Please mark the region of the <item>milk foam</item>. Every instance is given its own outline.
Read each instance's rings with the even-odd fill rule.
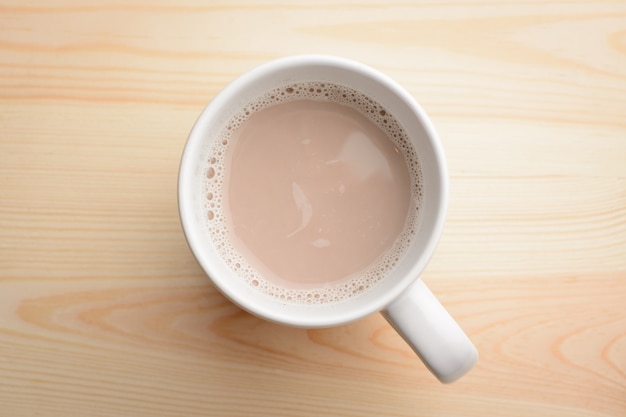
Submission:
[[[212,145],[204,172],[203,195],[206,224],[215,248],[225,262],[239,276],[249,284],[266,294],[290,303],[313,304],[338,302],[366,291],[392,270],[398,261],[405,253],[417,231],[419,216],[419,208],[423,199],[422,175],[417,155],[406,133],[397,120],[381,105],[367,96],[350,88],[334,84],[318,82],[308,82],[293,84],[274,89],[251,102],[232,118]],[[365,116],[379,127],[402,153],[411,178],[411,205],[404,229],[391,248],[382,255],[379,260],[357,277],[321,288],[307,289],[285,288],[267,280],[235,249],[229,238],[229,231],[224,212],[224,191],[226,158],[231,142],[233,132],[243,125],[252,114],[273,105],[302,99],[333,102],[353,108]]]

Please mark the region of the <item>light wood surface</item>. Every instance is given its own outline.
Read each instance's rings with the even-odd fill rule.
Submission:
[[[521,416],[626,417],[626,3],[622,1],[352,1],[72,0],[42,1],[0,0],[0,416]],[[455,385],[440,385],[378,314],[339,328],[310,331],[277,326],[252,317],[230,304],[210,285],[187,248],[177,217],[176,182],[179,158],[189,130],[203,107],[230,79],[269,59],[303,52],[331,53],[362,61],[394,77],[416,97],[431,116],[443,140],[451,174],[450,209],[445,234],[423,278],[471,336],[481,354],[478,366]]]

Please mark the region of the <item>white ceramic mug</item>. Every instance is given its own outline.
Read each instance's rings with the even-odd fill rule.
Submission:
[[[203,111],[190,133],[180,164],[178,197],[180,217],[188,243],[200,265],[218,289],[238,306],[262,318],[282,324],[311,328],[341,325],[380,311],[441,382],[452,382],[470,370],[477,360],[477,350],[459,326],[419,278],[434,252],[443,228],[447,204],[448,179],[443,151],[437,135],[428,117],[415,100],[393,80],[365,65],[337,57],[314,55],[302,55],[275,60],[249,71],[235,80],[222,90]],[[365,293],[336,303],[307,305],[303,304],[289,304],[258,291],[236,275],[215,250],[207,230],[203,208],[203,174],[211,142],[234,114],[249,102],[274,88],[297,82],[325,82],[351,87],[377,101],[391,112],[404,128],[417,151],[423,176],[423,198],[419,230],[409,249],[387,276]]]

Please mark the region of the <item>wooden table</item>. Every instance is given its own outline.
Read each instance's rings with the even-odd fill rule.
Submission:
[[[404,1],[238,1],[186,0],[36,1],[0,0],[0,416],[519,416],[626,417],[626,3],[617,1],[422,2]],[[306,52],[330,53],[362,61],[394,77],[418,99],[431,116],[445,144],[451,177],[449,220],[438,251],[423,277],[470,335],[482,354],[478,366],[460,382],[441,386],[379,314],[339,328],[307,331],[270,324],[244,313],[224,299],[208,282],[186,245],[177,215],[176,186],[179,158],[189,130],[203,107],[230,79],[271,58]]]

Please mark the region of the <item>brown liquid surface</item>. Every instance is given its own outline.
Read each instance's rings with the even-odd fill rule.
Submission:
[[[372,266],[390,249],[405,227],[411,204],[411,178],[401,151],[377,125],[354,109],[337,103],[309,100],[298,100],[277,104],[257,111],[232,133],[225,161],[223,210],[230,241],[235,249],[269,282],[288,288],[300,289],[317,288],[353,278]]]

